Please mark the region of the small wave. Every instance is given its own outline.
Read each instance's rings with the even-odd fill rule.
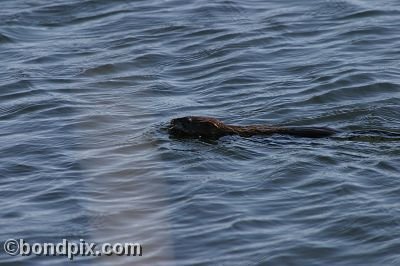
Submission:
[[[13,39],[2,33],[0,33],[0,44],[8,43],[12,43],[13,41]]]
[[[395,10],[365,10],[361,11],[355,12],[353,14],[349,14],[345,16],[340,17],[340,19],[346,20],[355,19],[360,19],[372,17],[387,16],[392,16],[399,15],[399,11]]]

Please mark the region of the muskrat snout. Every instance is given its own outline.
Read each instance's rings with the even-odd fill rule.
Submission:
[[[169,133],[173,135],[181,135],[188,134],[187,129],[188,124],[191,122],[191,121],[192,120],[187,117],[183,117],[181,118],[176,118],[171,120],[170,125],[168,129]]]

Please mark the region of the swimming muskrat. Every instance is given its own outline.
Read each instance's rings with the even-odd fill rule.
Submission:
[[[177,137],[186,137],[210,139],[217,139],[224,136],[231,135],[237,135],[245,137],[249,137],[255,135],[267,135],[278,134],[312,138],[321,138],[330,136],[339,132],[335,130],[325,127],[300,127],[278,126],[254,125],[245,126],[229,125],[225,124],[217,119],[211,117],[193,116],[189,116],[185,117],[177,118],[171,120],[169,130],[170,134]]]

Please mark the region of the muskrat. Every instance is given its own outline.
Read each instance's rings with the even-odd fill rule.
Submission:
[[[228,125],[215,118],[198,116],[188,116],[186,117],[176,118],[171,120],[169,130],[170,134],[177,137],[187,137],[209,139],[218,139],[221,137],[229,135],[238,135],[244,137],[249,137],[255,135],[267,135],[278,134],[295,136],[299,137],[318,138],[328,137],[339,132],[327,127],[302,127],[280,126],[252,125],[244,126]]]

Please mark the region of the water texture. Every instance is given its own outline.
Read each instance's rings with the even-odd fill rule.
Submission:
[[[0,240],[23,238],[28,242],[59,242],[63,239],[101,243],[138,242],[143,245],[143,256],[77,257],[73,260],[79,265],[400,265],[400,142],[398,138],[371,134],[355,138],[306,139],[279,136],[243,138],[233,136],[212,141],[170,139],[165,129],[170,119],[186,115],[208,115],[233,124],[277,124],[295,126],[328,126],[345,132],[381,130],[400,133],[400,2],[396,0],[324,0],[262,1],[216,0],[212,1],[146,0],[127,1],[83,0],[45,1],[3,0],[0,11],[0,201]],[[64,265],[70,262],[67,257],[7,256],[1,247],[0,261],[1,265]]]

